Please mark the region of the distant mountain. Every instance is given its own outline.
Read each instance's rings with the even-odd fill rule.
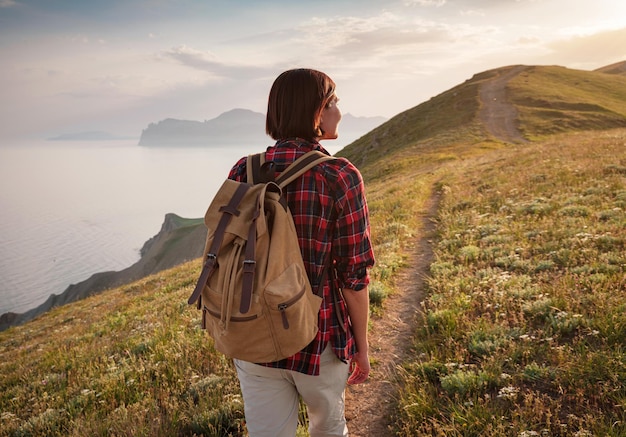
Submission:
[[[263,144],[268,143],[268,137],[265,133],[265,115],[260,113],[245,109],[233,109],[213,119],[202,121],[179,120],[169,118],[149,125],[141,134],[139,145],[144,146],[216,146],[232,144]],[[341,141],[345,144],[358,138],[385,121],[385,117],[356,117],[349,114],[344,114],[340,127]]]
[[[131,139],[134,137],[128,137],[115,135],[107,132],[99,131],[85,131],[87,132],[70,133],[62,134],[54,137],[48,138],[48,141],[99,141],[120,140]]]
[[[140,146],[204,146],[234,144],[245,144],[252,141],[259,142],[265,139],[264,130],[264,115],[245,109],[235,109],[220,115],[216,118],[202,122],[187,120],[181,120],[169,118],[155,123],[150,123],[148,127],[142,131],[139,143]]]

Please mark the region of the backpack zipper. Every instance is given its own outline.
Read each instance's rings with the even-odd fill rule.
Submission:
[[[249,316],[241,317],[231,316],[228,321],[237,322],[244,322],[253,320],[259,317],[257,316],[259,315],[251,315],[253,316]],[[204,311],[217,318],[220,318],[221,316],[220,312],[212,310],[205,306],[204,307]]]
[[[289,329],[289,322],[287,318],[286,311],[289,307],[293,305],[300,300],[306,291],[306,288],[299,293],[288,301],[278,304],[278,309],[281,313],[281,316],[284,329]]]

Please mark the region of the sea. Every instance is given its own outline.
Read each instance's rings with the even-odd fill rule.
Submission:
[[[140,257],[139,251],[145,242],[158,233],[167,213],[173,213],[186,218],[202,218],[210,201],[235,162],[247,154],[262,151],[273,142],[269,138],[266,144],[195,147],[155,147],[137,146],[137,139],[108,141],[38,141],[0,145],[0,314],[11,311],[21,313],[40,305],[52,294],[60,294],[71,284],[81,282],[97,272],[121,270],[135,263]],[[336,153],[343,145],[339,143],[328,142],[323,144],[330,153]]]

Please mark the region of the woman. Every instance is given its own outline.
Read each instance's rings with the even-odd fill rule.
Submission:
[[[370,240],[368,212],[361,174],[347,159],[339,158],[321,163],[287,186],[284,193],[293,216],[308,276],[314,290],[324,276],[323,299],[319,314],[319,330],[315,339],[301,351],[286,359],[271,363],[252,363],[234,360],[243,395],[247,427],[251,436],[291,437],[296,433],[300,395],[307,408],[310,436],[348,436],[344,410],[344,392],[346,383],[355,384],[366,381],[370,370],[367,333],[369,302],[367,286],[369,282],[368,270],[375,262]],[[277,142],[266,150],[266,160],[273,162],[277,174],[306,152],[316,150],[329,154],[317,141],[336,139],[341,115],[333,81],[324,73],[309,69],[297,69],[284,72],[275,80],[269,95],[265,130]],[[231,170],[229,178],[246,182],[246,159],[242,158]],[[323,275],[325,261],[331,254],[335,275]],[[344,298],[332,300],[339,287]]]

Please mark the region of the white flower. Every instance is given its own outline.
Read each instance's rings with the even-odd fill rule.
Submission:
[[[500,389],[498,394],[497,397],[499,398],[503,398],[512,399],[516,397],[519,392],[519,388],[512,386],[508,386],[501,389]]]

